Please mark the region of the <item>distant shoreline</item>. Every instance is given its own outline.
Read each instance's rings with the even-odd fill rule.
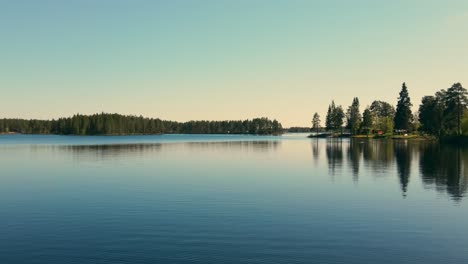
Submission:
[[[141,116],[124,115],[113,113],[97,113],[99,114],[87,115],[77,114],[73,116],[50,120],[22,119],[0,118],[0,133],[41,134],[68,135],[147,135],[170,134],[241,134],[264,135],[279,135],[283,133],[283,128],[280,122],[263,117],[243,120],[231,120],[211,121],[205,120],[180,122],[155,118],[149,118]]]
[[[141,134],[137,133],[133,134],[82,134],[63,134],[41,133],[23,133],[11,132],[9,133],[0,133],[0,135],[25,135],[48,136],[72,136],[70,137],[77,136],[85,137],[94,136],[100,137],[121,136],[151,136],[174,135],[223,135],[242,136],[240,135],[249,136],[280,136],[284,134],[260,134],[238,133],[166,133],[150,134],[152,133],[145,134]]]

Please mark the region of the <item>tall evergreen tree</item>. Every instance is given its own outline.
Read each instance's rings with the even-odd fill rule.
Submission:
[[[332,102],[329,106],[327,111],[326,120],[326,129],[329,130],[333,129],[333,115],[335,111],[335,104],[333,100]]]
[[[446,91],[445,96],[445,104],[446,106],[445,113],[447,125],[450,128],[455,128],[457,136],[462,134],[461,127],[461,120],[464,112],[467,107],[468,101],[468,93],[466,89],[462,87],[461,83],[455,83]]]
[[[394,123],[395,129],[408,131],[411,129],[412,117],[412,113],[411,109],[412,105],[409,96],[407,87],[405,83],[404,84],[403,82],[401,92],[400,90],[397,106],[395,115],[394,119]]]
[[[320,122],[321,122],[319,114],[316,112],[315,114],[314,112],[312,123],[312,130],[316,129],[315,130],[317,134],[318,133],[320,126]]]
[[[361,122],[362,122],[362,117],[359,108],[359,99],[355,96],[351,105],[348,109],[346,114],[347,120],[347,128],[350,129],[352,134],[357,134],[359,130]]]
[[[343,120],[345,116],[343,109],[341,106],[336,106],[333,100],[328,109],[326,119],[326,129],[329,130],[335,130],[343,127]]]

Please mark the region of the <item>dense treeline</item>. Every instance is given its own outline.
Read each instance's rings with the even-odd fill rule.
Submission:
[[[439,91],[433,96],[425,96],[422,98],[422,102],[419,108],[419,120],[421,124],[421,130],[438,136],[465,135],[468,133],[468,117],[467,113],[468,95],[467,91],[460,83],[456,83],[451,87],[446,90],[443,89]]]
[[[396,115],[395,108],[387,102],[376,100],[361,113],[359,99],[355,97],[345,113],[341,105],[336,106],[333,100],[331,104],[330,104],[327,112],[325,124],[325,129],[329,131],[343,131],[344,128],[352,134],[368,134],[375,133],[379,131],[382,133],[391,133],[394,129],[394,119]],[[318,130],[320,127],[320,118],[316,112],[312,121],[312,130]],[[400,128],[407,131],[413,130],[411,126]]]
[[[311,128],[309,127],[291,127],[286,130],[286,131],[290,133],[306,133],[311,131]]]
[[[333,100],[328,108],[325,124],[325,129],[329,131],[341,131],[345,128],[352,134],[371,134],[376,133],[380,134],[407,133],[419,131],[425,133],[434,135],[439,137],[457,135],[468,135],[468,92],[460,83],[456,83],[446,90],[442,89],[433,96],[424,96],[417,113],[413,113],[411,109],[412,105],[409,95],[407,85],[403,83],[398,99],[396,109],[389,103],[382,101],[375,100],[361,113],[359,107],[359,99],[355,97],[345,113],[342,106],[336,105]],[[312,130],[318,130],[320,127],[320,116],[315,112],[312,122]]]
[[[78,114],[68,118],[61,118],[57,120],[36,120],[14,119],[0,119],[0,133],[44,134],[79,135],[120,135],[143,134],[162,134],[171,133],[194,134],[255,134],[260,135],[275,134],[281,134],[283,130],[282,125],[276,120],[270,120],[267,118],[256,118],[251,120],[227,121],[200,121],[178,122],[149,118],[145,118],[141,116],[129,116],[117,114],[112,114],[102,113],[91,115],[82,115]]]

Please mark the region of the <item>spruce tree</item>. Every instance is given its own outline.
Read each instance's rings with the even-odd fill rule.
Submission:
[[[314,128],[317,134],[320,127],[320,117],[318,113],[316,112],[313,117],[312,124],[312,131]]]
[[[352,104],[348,109],[346,114],[347,120],[347,128],[350,129],[351,133],[354,134],[358,133],[360,125],[362,121],[362,117],[359,108],[359,100],[356,96],[353,100]]]
[[[368,106],[364,111],[363,114],[363,120],[361,124],[361,130],[366,131],[366,134],[369,135],[373,128],[374,122],[374,118],[372,113]]]
[[[325,123],[327,131],[328,130],[333,129],[333,115],[335,111],[335,105],[333,100],[330,106],[329,104],[329,106],[327,112],[326,119]]]
[[[412,105],[409,96],[407,87],[405,83],[404,84],[403,82],[401,92],[400,90],[397,106],[395,115],[394,119],[395,129],[408,131],[411,129],[412,117],[413,117],[411,109]]]

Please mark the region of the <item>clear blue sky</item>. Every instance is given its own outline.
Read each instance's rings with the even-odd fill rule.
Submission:
[[[397,0],[393,1],[299,1],[289,0],[211,1],[195,0],[189,1],[87,0],[73,1],[51,0],[0,0],[0,117],[55,118],[76,113],[114,112],[183,121],[205,119],[240,119],[264,116],[278,119],[286,126],[309,125],[314,111],[320,112],[323,120],[329,102],[333,99],[339,104],[347,107],[356,95],[361,100],[361,110],[374,99],[385,100],[395,104],[402,82],[406,81],[416,110],[422,96],[450,86],[455,81],[468,87],[468,1]]]

